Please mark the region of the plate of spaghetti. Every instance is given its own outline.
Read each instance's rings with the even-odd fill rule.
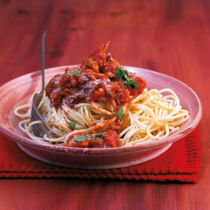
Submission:
[[[184,83],[169,76],[157,72],[139,68],[120,65],[107,51],[109,43],[104,43],[92,55],[84,59],[80,65],[57,67],[46,70],[46,82],[45,93],[38,108],[40,112],[52,130],[50,137],[46,135],[42,137],[35,135],[32,130],[33,124],[40,124],[40,121],[30,122],[31,108],[33,94],[41,90],[41,72],[36,72],[21,76],[3,85],[0,90],[0,96],[5,99],[0,102],[0,131],[7,136],[15,141],[21,150],[36,159],[60,166],[84,168],[112,168],[123,167],[138,164],[153,159],[169,149],[171,145],[191,132],[199,123],[202,113],[201,103],[195,92]]]

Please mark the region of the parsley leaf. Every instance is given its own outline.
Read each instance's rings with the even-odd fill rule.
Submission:
[[[129,79],[129,73],[126,71],[122,69],[118,68],[116,68],[115,73],[116,77],[118,77],[120,79],[125,80]]]
[[[75,129],[77,123],[75,122],[69,121],[68,124],[72,129]]]
[[[86,126],[88,128],[89,128],[88,124],[85,122],[78,120],[77,122],[80,124],[82,124]]]
[[[130,76],[128,72],[122,69],[118,68],[115,69],[115,74],[117,78],[121,79],[124,84],[130,86],[131,86],[132,89],[138,89],[138,86],[136,81],[129,79]]]
[[[87,136],[78,136],[73,140],[81,142],[82,141],[83,141],[89,137]]]
[[[77,70],[77,71],[72,72],[72,75],[76,75],[80,73],[81,72]]]
[[[82,141],[86,140],[88,138],[95,138],[100,136],[104,134],[103,133],[100,133],[96,134],[92,136],[84,135],[86,136],[78,136],[73,140],[81,142]]]
[[[123,105],[121,108],[117,113],[117,117],[121,120],[123,119]]]
[[[89,128],[88,124],[85,122],[84,123],[87,128]]]
[[[66,74],[66,78],[70,77],[72,75],[76,75],[80,73],[81,72],[77,70],[75,71],[74,71],[68,74]]]
[[[104,134],[103,133],[99,133],[94,135],[93,134],[92,138],[95,138],[100,136]]]
[[[128,80],[123,82],[125,85],[130,85],[132,89],[138,89],[138,85],[136,81],[131,80]]]

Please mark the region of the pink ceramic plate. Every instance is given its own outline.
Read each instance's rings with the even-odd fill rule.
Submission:
[[[198,97],[193,90],[183,83],[169,76],[152,71],[133,67],[124,67],[129,71],[134,72],[146,80],[147,84],[147,88],[157,88],[155,89],[169,88],[173,89],[179,97],[183,108],[189,110],[190,118],[186,123],[182,125],[179,131],[167,138],[152,142],[146,142],[135,146],[131,146],[116,148],[107,148],[103,149],[95,148],[75,148],[60,146],[55,146],[44,142],[42,143],[31,140],[20,131],[17,125],[19,120],[14,115],[14,110],[16,107],[26,103],[31,103],[33,94],[40,91],[41,87],[41,76],[40,71],[24,75],[6,83],[0,87],[0,131],[5,135],[16,142],[22,151],[37,159],[51,164],[68,167],[87,168],[104,168],[116,168],[129,166],[145,162],[158,156],[167,150],[175,141],[180,139],[192,132],[199,122],[202,114],[202,109],[200,101]],[[65,67],[59,67],[46,70],[46,83],[56,74],[63,72]],[[73,68],[76,66],[72,66],[69,68]]]

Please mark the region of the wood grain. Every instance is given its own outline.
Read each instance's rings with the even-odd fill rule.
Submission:
[[[47,31],[46,52],[46,67],[80,63],[83,57],[89,55],[101,42],[111,40],[110,52],[122,64],[147,68],[173,76],[181,80],[194,89],[201,99],[203,107],[203,117],[199,126],[201,145],[201,168],[199,181],[195,184],[127,182],[117,181],[100,181],[71,179],[67,180],[51,179],[46,180],[18,179],[0,180],[0,209],[110,209],[157,209],[166,210],[170,209],[185,210],[210,209],[210,154],[209,128],[210,124],[210,96],[208,92],[210,77],[210,0],[139,0],[118,0],[114,1],[80,0],[76,1],[60,0],[38,0],[34,1],[20,0],[0,0],[0,66],[1,70],[0,85],[20,75],[40,69],[40,53],[41,33],[45,30]]]

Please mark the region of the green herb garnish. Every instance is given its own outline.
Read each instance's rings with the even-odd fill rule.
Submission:
[[[75,141],[79,141],[80,142],[86,140],[88,138],[95,138],[100,136],[104,134],[102,133],[97,133],[99,134],[95,134],[92,136],[87,135],[83,136],[79,136],[74,139]]]
[[[89,128],[88,124],[85,122],[84,123],[87,128]]]
[[[80,142],[83,141],[89,137],[90,136],[79,136],[77,137],[73,140],[78,141]]]
[[[95,138],[100,136],[104,134],[103,133],[99,133],[94,135],[93,134],[92,138]]]
[[[74,71],[68,74],[66,74],[66,78],[70,77],[72,75],[76,75],[80,73],[80,71],[76,70],[78,71]]]
[[[130,80],[128,80],[124,82],[122,82],[126,85],[132,86],[130,87],[133,89],[138,89],[137,81],[136,83],[135,81],[128,79]]]
[[[77,122],[80,124],[82,124],[86,126],[88,128],[89,128],[88,124],[85,122],[78,120]]]
[[[119,78],[123,80],[125,80],[129,79],[129,73],[126,71],[122,69],[118,68],[116,68],[115,73],[115,75]]]
[[[122,69],[118,68],[116,68],[115,73],[116,77],[122,80],[123,83],[128,86],[131,86],[132,89],[138,89],[138,86],[136,81],[129,79],[130,76],[128,72]]]
[[[81,72],[77,70],[77,71],[72,72],[72,75],[76,75],[80,73]]]
[[[117,117],[121,120],[123,119],[123,105],[121,108],[117,113]]]
[[[69,123],[68,121],[68,125],[73,129],[75,129],[77,123],[75,122],[70,121]]]

